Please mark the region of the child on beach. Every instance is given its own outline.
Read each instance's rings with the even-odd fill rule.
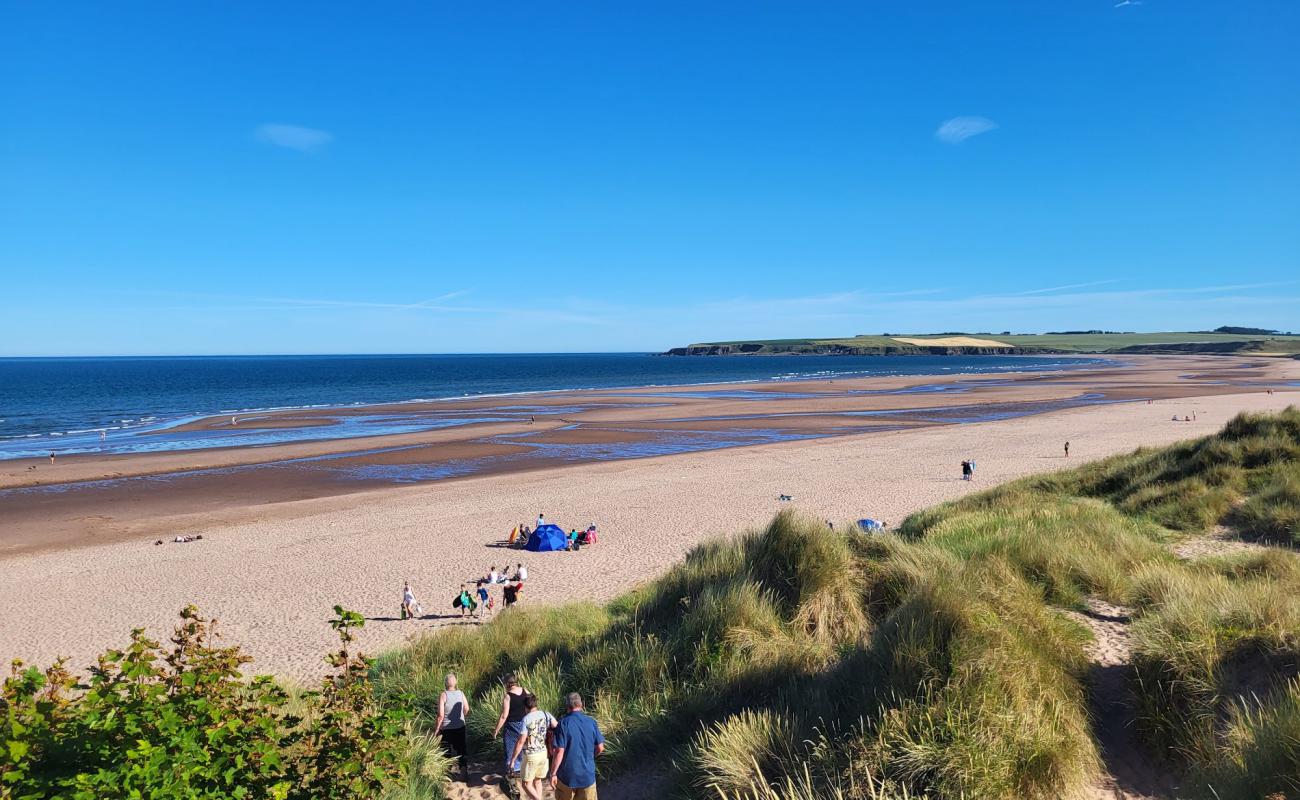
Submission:
[[[481,580],[478,584],[477,593],[479,602],[478,615],[480,622],[491,610],[489,591]]]

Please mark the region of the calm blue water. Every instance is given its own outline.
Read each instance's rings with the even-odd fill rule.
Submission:
[[[572,389],[598,389],[804,379],[848,376],[993,373],[1096,365],[1097,359],[1080,358],[895,356],[871,357],[664,357],[647,354],[541,354],[533,355],[326,356],[132,358],[0,359],[0,459],[64,452],[124,452],[268,443],[255,437],[245,441],[228,435],[216,442],[201,435],[158,435],[158,431],[201,416],[290,408],[330,407]],[[369,435],[483,421],[484,416],[461,413],[447,419],[417,422],[380,416],[341,424],[276,433],[277,440]],[[507,416],[529,413],[529,407],[518,398],[493,410]]]

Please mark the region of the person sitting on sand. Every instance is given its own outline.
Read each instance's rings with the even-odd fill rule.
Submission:
[[[558,723],[554,716],[545,711],[538,709],[538,702],[535,695],[527,694],[523,702],[526,713],[521,722],[524,732],[518,739],[515,746],[513,756],[516,761],[522,759],[520,778],[520,787],[524,795],[531,800],[544,800],[544,782],[548,777],[550,767],[547,748],[548,733],[556,727]]]
[[[527,569],[522,563],[517,564],[515,580],[518,582],[522,582],[526,581],[528,576]]]
[[[494,584],[498,583],[500,576],[495,565],[491,565],[487,580],[489,584]]]
[[[536,527],[540,528],[546,524],[545,521],[544,514],[539,512],[536,522]]]

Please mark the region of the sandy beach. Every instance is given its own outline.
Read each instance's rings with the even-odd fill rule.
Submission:
[[[104,648],[123,644],[131,627],[141,626],[160,638],[169,632],[178,609],[191,602],[218,619],[226,642],[242,644],[255,659],[253,669],[299,679],[318,676],[333,640],[325,621],[335,602],[363,613],[370,619],[359,639],[366,652],[377,653],[442,625],[461,624],[449,604],[461,582],[523,560],[531,574],[522,602],[531,605],[583,599],[606,600],[661,572],[701,540],[761,525],[782,507],[792,506],[840,524],[867,516],[895,523],[911,511],[1028,474],[1063,468],[1144,445],[1160,445],[1213,432],[1239,411],[1280,410],[1300,398],[1294,390],[1231,392],[1214,383],[1198,396],[1075,408],[998,421],[923,426],[667,456],[582,464],[347,493],[170,517],[169,523],[204,536],[203,541],[158,546],[138,536],[98,545],[63,546],[4,556],[0,598],[0,656],[41,664],[63,655],[81,670]],[[534,520],[539,512],[566,528],[598,523],[602,542],[577,553],[532,554],[498,547],[514,523]],[[410,579],[427,617],[413,621],[396,620],[402,579]],[[1274,380],[1296,380],[1297,362],[1273,362],[1264,368]],[[964,457],[977,459],[976,481],[962,482],[957,466]],[[1195,422],[1172,422],[1170,416],[1195,413]],[[1071,441],[1070,459],[1061,451]]]

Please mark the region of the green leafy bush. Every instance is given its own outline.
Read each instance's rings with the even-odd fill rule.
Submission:
[[[316,689],[293,698],[268,676],[244,681],[240,669],[251,659],[237,648],[214,645],[213,625],[192,606],[183,610],[168,649],[134,629],[128,647],[103,653],[85,681],[73,677],[62,659],[44,671],[15,662],[0,694],[0,795],[4,800],[146,798],[248,798],[358,800],[379,796],[406,783],[409,745],[404,711],[376,706],[368,676],[369,660],[350,652],[351,630],[365,623],[361,616],[337,606],[331,624],[339,634],[342,647],[328,658],[335,670]]]

